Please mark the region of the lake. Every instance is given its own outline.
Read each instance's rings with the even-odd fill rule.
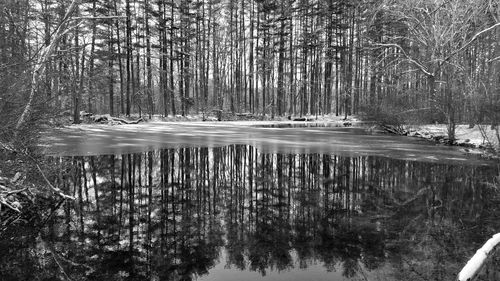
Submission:
[[[238,124],[158,124],[137,126],[88,127],[68,129],[45,136],[48,161],[57,171],[47,176],[65,193],[75,196],[76,201],[60,201],[31,226],[9,230],[0,241],[0,280],[320,280],[453,280],[466,262],[483,243],[500,229],[500,197],[495,182],[499,173],[496,163],[466,154],[458,148],[436,145],[420,140],[368,132],[364,129],[329,126],[294,127],[271,124],[264,126]],[[496,280],[499,275],[499,259],[494,259],[481,280]]]

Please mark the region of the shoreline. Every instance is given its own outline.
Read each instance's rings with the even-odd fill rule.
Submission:
[[[496,137],[496,131],[491,129],[489,125],[476,125],[472,127],[468,125],[461,124],[456,126],[455,137],[454,142],[450,144],[449,141],[446,124],[426,124],[422,125],[404,125],[397,128],[390,126],[380,126],[381,129],[388,133],[396,135],[405,136],[427,140],[438,145],[461,147],[463,152],[469,154],[480,154],[486,158],[500,159],[500,146]]]

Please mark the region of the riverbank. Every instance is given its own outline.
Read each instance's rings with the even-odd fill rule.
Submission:
[[[81,124],[127,125],[132,124],[154,122],[205,122],[209,123],[216,122],[258,122],[259,124],[268,123],[285,123],[289,122],[294,123],[306,122],[329,123],[337,123],[346,126],[359,125],[359,123],[367,123],[359,117],[355,115],[351,115],[346,118],[344,116],[326,115],[286,116],[275,116],[247,113],[241,113],[219,112],[209,114],[181,115],[171,115],[165,116],[161,115],[145,116],[134,115],[127,117],[123,116],[119,117],[112,117],[108,114],[98,115],[93,115],[82,112]],[[66,126],[79,126],[72,123],[72,120],[68,118],[67,120],[54,122]]]
[[[482,153],[488,157],[498,157],[498,154],[500,145],[496,130],[486,125],[477,125],[473,126],[465,125],[457,125],[455,131],[455,140],[452,145],[463,147],[463,151],[467,153]],[[391,127],[385,129],[390,132],[411,137],[415,137],[425,139],[440,144],[449,144],[449,138],[446,124],[427,124],[425,125],[406,125],[402,126],[396,130],[392,130]]]

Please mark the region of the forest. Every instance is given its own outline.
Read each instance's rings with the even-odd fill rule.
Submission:
[[[339,0],[335,1],[303,0],[190,0],[186,1],[164,0],[13,0],[0,2],[0,97],[0,128],[11,137],[31,125],[66,116],[74,123],[81,123],[82,114],[109,114],[113,116],[166,116],[208,114],[219,111],[269,117],[367,114],[389,122],[448,123],[452,128],[457,123],[491,125],[495,130],[500,119],[500,2],[496,0],[371,0]]]
[[[500,280],[499,233],[500,198],[500,0],[0,0],[0,253],[0,276],[13,280],[197,280],[236,280],[232,277],[217,278],[233,270],[248,280],[275,275],[267,280],[287,280],[286,273],[307,280],[418,280],[463,280],[482,275],[488,280]],[[434,142],[383,134],[383,130],[398,133],[407,125],[442,126],[447,139],[406,130]],[[484,260],[472,271],[465,265],[483,244]],[[128,125],[97,124],[97,116],[118,120]],[[466,128],[478,130],[479,138],[461,134]],[[253,122],[215,122],[245,119]]]

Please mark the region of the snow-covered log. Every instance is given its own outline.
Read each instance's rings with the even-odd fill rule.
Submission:
[[[100,123],[104,123],[115,122],[121,124],[137,124],[141,122],[145,122],[145,121],[142,117],[136,120],[132,121],[115,117],[113,117],[108,114],[103,114],[105,115],[94,115],[90,118],[93,122]]]
[[[458,276],[458,281],[464,281],[473,280],[479,272],[491,253],[492,253],[498,244],[500,244],[500,233],[495,235],[485,243],[467,263],[461,271]]]

